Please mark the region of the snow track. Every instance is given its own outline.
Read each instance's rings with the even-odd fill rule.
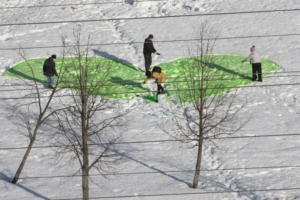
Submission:
[[[164,142],[120,145],[119,152],[125,154],[123,163],[117,167],[120,173],[144,173],[142,174],[112,176],[107,180],[100,176],[92,177],[93,181],[99,185],[90,184],[90,197],[107,196],[128,196],[152,194],[229,191],[232,193],[175,196],[135,197],[126,199],[161,200],[197,200],[201,199],[230,200],[234,199],[243,200],[285,200],[300,199],[300,190],[280,191],[254,191],[263,189],[294,188],[299,187],[300,175],[300,166],[300,136],[279,136],[273,137],[217,140],[218,149],[210,143],[206,144],[203,156],[202,169],[211,171],[201,171],[199,190],[191,190],[193,172],[186,171],[194,169],[196,151],[176,142]],[[168,62],[185,56],[187,43],[183,42],[169,43],[159,43],[155,41],[193,39],[194,28],[204,20],[210,20],[220,31],[220,37],[291,34],[300,32],[300,12],[277,12],[269,13],[201,17],[93,22],[81,23],[84,41],[90,33],[93,43],[143,42],[150,33],[154,35],[154,47],[163,55],[154,57],[152,66],[164,62]],[[20,23],[70,20],[133,17],[167,16],[200,13],[213,13],[247,11],[300,8],[299,1],[263,0],[254,1],[238,0],[171,0],[163,2],[155,2],[133,3],[129,1],[125,4],[79,5],[74,11],[68,6],[47,7],[43,8],[3,9],[0,12],[1,23]],[[300,86],[273,86],[275,87],[238,88],[238,99],[242,101],[248,98],[248,103],[240,114],[241,121],[252,116],[250,121],[236,136],[277,135],[300,133],[299,125],[300,111]],[[254,44],[262,55],[280,64],[283,71],[299,71],[300,40],[299,36],[273,37],[246,39],[218,40],[215,54],[237,53],[247,55],[250,47]],[[3,180],[0,181],[0,199],[11,200],[81,198],[81,177],[70,177],[72,178],[22,179],[17,186]],[[143,141],[164,140],[171,139],[157,127],[161,125],[172,127],[171,117],[164,115],[163,119],[158,118],[159,110],[167,111],[169,107],[162,107],[156,104],[147,104],[137,96],[127,102],[121,101],[123,110],[136,108],[130,115],[129,131],[125,133],[121,141]],[[68,41],[72,41],[72,31],[76,24],[61,23],[56,24],[0,27],[0,48],[17,47],[19,43],[25,46],[53,46],[60,45],[60,36],[65,35]],[[76,165],[64,168],[63,163],[53,166],[52,149],[34,149],[21,177],[60,176],[73,175],[77,169]],[[15,101],[0,101],[0,131],[0,148],[23,147],[28,145],[28,139],[17,133],[16,127],[8,119],[9,112],[5,109]],[[144,62],[142,52],[143,44],[131,44],[129,45],[112,45],[100,47],[98,54],[122,60],[144,69]],[[14,175],[25,150],[0,150],[0,178],[9,179]],[[14,0],[1,0],[0,6],[23,6],[80,3],[91,3],[95,1],[72,0],[60,1],[49,0],[37,1]],[[21,60],[16,51],[0,50],[0,74]],[[273,76],[253,85],[272,84],[300,83],[299,76],[300,72],[280,77]],[[54,53],[59,55],[61,49],[28,49],[29,58],[46,57]],[[25,93],[27,91],[13,91],[14,87],[0,87],[0,98],[14,97]],[[1,75],[0,85],[9,85],[20,82]],[[255,190],[250,192],[231,192],[237,190]],[[46,141],[39,141],[38,145],[48,145]],[[173,102],[173,108],[178,110],[178,105]],[[240,67],[251,67],[245,64]],[[67,94],[67,89],[62,93]],[[21,89],[26,87],[15,87]]]

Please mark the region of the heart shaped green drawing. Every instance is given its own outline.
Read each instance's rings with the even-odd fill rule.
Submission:
[[[100,94],[111,98],[118,99],[128,100],[137,94],[149,102],[154,101],[155,97],[147,88],[143,88],[141,84],[145,78],[145,71],[135,67],[130,64],[123,63],[117,60],[106,59],[95,57],[95,59],[102,59],[102,62],[109,62],[111,67],[108,74],[105,79],[107,83],[105,87],[113,87],[115,92],[105,94],[100,92]],[[215,70],[217,74],[222,74],[223,81],[226,86],[221,92],[225,92],[236,87],[246,85],[252,82],[252,66],[248,63],[241,63],[245,56],[229,54],[231,55],[214,55],[213,61],[215,62],[206,64],[210,70]],[[168,80],[164,86],[169,91],[169,96],[176,96],[176,91],[179,87],[182,90],[187,89],[186,79],[182,77],[184,65],[187,63],[188,59],[195,59],[192,57],[188,58],[182,58],[166,63],[162,63],[157,66],[161,67],[163,72],[168,76]],[[25,61],[19,63],[5,72],[4,76],[11,77],[17,77],[30,80],[33,80],[33,76],[31,72],[28,68],[29,63],[34,70],[34,75],[37,82],[46,83],[47,81],[46,77],[42,74],[43,68],[43,64],[46,58],[40,58],[36,59],[32,59]],[[278,64],[267,59],[263,58],[262,61],[263,78],[269,76],[281,70],[278,65]],[[58,72],[62,64],[62,58],[56,58],[56,68]],[[99,75],[99,79],[104,76],[101,71],[94,71],[91,68],[91,73],[95,73],[96,80]],[[60,79],[68,78],[74,71],[71,70],[64,74]],[[64,64],[72,62],[71,58],[65,57]],[[58,87],[68,87],[66,84],[62,83]],[[188,100],[187,103],[191,102],[193,100]],[[104,87],[102,91],[106,91]]]

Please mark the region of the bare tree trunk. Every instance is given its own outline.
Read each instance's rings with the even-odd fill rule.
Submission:
[[[82,138],[83,140],[83,158],[82,175],[82,182],[83,196],[83,200],[89,200],[89,166],[88,143],[87,144],[88,139],[86,131],[83,131],[86,133],[84,133]]]
[[[77,72],[69,75],[69,79],[70,87],[76,88],[71,93],[72,107],[62,110],[55,115],[60,128],[53,138],[55,143],[61,144],[57,153],[57,160],[59,161],[68,154],[76,154],[70,157],[70,164],[76,157],[80,165],[79,171],[82,173],[82,200],[89,200],[89,179],[90,181],[89,173],[92,168],[96,169],[100,173],[107,170],[111,171],[121,158],[120,154],[114,154],[114,152],[110,151],[122,134],[119,130],[126,128],[126,124],[123,118],[127,113],[122,113],[111,116],[103,117],[98,118],[98,115],[108,110],[114,109],[119,107],[104,95],[100,97],[98,94],[104,91],[109,93],[114,91],[114,87],[107,87],[107,81],[113,62],[101,58],[97,58],[96,54],[90,55],[91,46],[82,49],[80,44],[81,38],[81,27],[78,25],[78,29],[74,29],[73,33],[75,40],[75,45],[66,46],[64,39],[63,42],[72,62],[68,66],[68,70]],[[92,144],[98,144],[97,149],[88,147]],[[62,107],[67,107],[68,104],[61,100]],[[87,42],[89,45],[90,35]]]
[[[198,148],[197,159],[195,175],[193,183],[193,188],[198,188],[199,179],[200,175],[201,164],[202,156],[203,136],[203,123],[204,117],[203,113],[204,105],[204,100],[205,96],[204,95],[205,89],[203,89],[204,87],[204,74],[205,66],[201,63],[201,72],[200,91],[200,99],[197,104],[198,104],[197,108],[198,107],[200,102],[200,109],[198,110],[199,116],[199,133]],[[203,51],[201,48],[201,61],[203,57]]]
[[[198,149],[197,161],[196,165],[196,169],[194,178],[193,185],[192,187],[194,188],[198,188],[199,179],[200,175],[201,162],[202,156],[203,138],[203,134],[200,134]]]
[[[30,143],[23,158],[19,167],[16,173],[12,182],[14,184],[16,184],[18,181],[20,175],[24,167],[28,157],[31,151],[33,145],[35,141],[36,137],[40,124],[37,124],[34,131],[33,135],[30,139]],[[42,118],[39,118],[39,122],[41,119]]]
[[[89,165],[88,152],[87,135],[84,135],[83,138],[83,158],[82,175],[82,184],[83,196],[83,200],[89,200]]]
[[[175,128],[167,130],[162,128],[165,132],[183,143],[189,143],[192,148],[198,148],[195,174],[193,182],[192,188],[198,188],[200,176],[201,163],[204,139],[216,138],[224,134],[230,135],[235,133],[243,127],[247,121],[240,123],[237,114],[243,107],[238,108],[234,108],[233,104],[235,100],[235,94],[226,93],[221,89],[224,87],[223,78],[226,74],[225,72],[221,73],[213,64],[215,63],[213,55],[213,51],[218,34],[218,31],[214,29],[210,22],[207,21],[202,23],[196,33],[197,42],[192,47],[188,49],[189,56],[190,56],[182,70],[182,78],[184,78],[189,91],[185,92],[178,90],[177,95],[184,111],[174,115]],[[214,79],[215,75],[221,78],[219,79]],[[185,105],[186,103],[192,101],[190,105]],[[192,55],[196,52],[196,56]]]
[[[20,175],[24,167],[28,157],[30,153],[36,137],[37,130],[36,129],[33,137],[30,141],[30,143],[23,158],[19,167],[16,173],[12,182],[14,184],[16,184],[18,181]]]
[[[88,80],[87,69],[82,70],[81,72],[84,78],[84,80],[82,80],[82,76],[80,81],[83,81],[79,84],[81,84],[82,92],[82,132],[83,152],[83,160],[82,173],[83,177],[82,180],[83,196],[83,200],[89,200],[89,160],[88,141],[88,134],[87,125],[88,127],[87,118],[87,93],[86,88]]]
[[[83,166],[82,173],[82,182],[83,196],[83,200],[89,200],[89,181],[88,170],[85,168],[84,170],[84,167],[87,167],[85,166]]]
[[[82,113],[81,117],[82,119],[81,123],[82,131],[82,148],[83,156],[82,175],[82,182],[83,196],[83,200],[89,200],[89,158],[88,143],[87,116],[87,96],[86,85],[88,78],[87,80],[86,70],[84,70],[83,81],[81,76],[80,82],[82,90],[81,94],[82,102]]]
[[[24,167],[26,162],[31,150],[35,140],[31,140],[29,145],[24,156],[20,165],[16,173],[12,182],[14,184],[16,184],[18,181],[20,175]]]
[[[18,116],[19,114],[23,117],[27,119],[24,121],[26,128],[27,126],[28,135],[25,135],[30,138],[30,142],[28,147],[24,155],[20,165],[12,181],[13,184],[16,184],[21,174],[34,143],[36,140],[39,129],[46,123],[47,119],[57,111],[56,109],[52,110],[50,106],[55,94],[58,90],[57,87],[58,83],[52,91],[47,101],[45,106],[43,108],[42,103],[41,96],[42,92],[40,92],[37,81],[34,68],[27,59],[22,48],[20,46],[19,52],[20,56],[24,59],[30,71],[33,78],[34,84],[34,91],[36,92],[32,92],[28,95],[23,96],[24,101],[28,97],[36,96],[34,97],[37,98],[29,103],[24,103],[21,101],[17,103],[12,107],[13,111],[13,115]],[[37,104],[39,113],[36,116],[35,114],[34,121],[37,117],[37,120],[32,127],[29,121],[30,117],[30,115],[23,115],[22,113],[19,109],[24,106],[25,107],[27,107],[29,114],[32,109],[31,106],[35,106]],[[64,55],[63,58],[62,65],[64,65]],[[59,75],[63,74],[61,70]],[[18,111],[16,115],[16,112],[18,109],[19,113]],[[17,123],[17,125],[21,125],[19,124]],[[48,113],[46,112],[51,111]],[[65,55],[65,53],[62,54]],[[24,127],[23,124],[22,127]]]

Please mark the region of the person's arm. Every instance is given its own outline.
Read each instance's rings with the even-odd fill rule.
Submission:
[[[146,41],[146,45],[145,46],[147,50],[148,51],[152,53],[156,53],[157,52],[153,45],[153,42],[149,41]]]
[[[55,63],[54,61],[53,70],[54,74],[58,77],[58,75],[55,67]]]
[[[157,84],[160,85],[164,83],[165,81],[166,83],[167,78],[166,74],[163,72],[159,73],[160,74],[156,73],[158,74],[156,78],[157,80]]]
[[[45,60],[43,67],[43,75],[47,75],[45,74],[46,68],[46,62]]]
[[[167,81],[167,77],[165,73],[163,72],[160,73],[161,77],[161,83],[163,83]]]
[[[147,78],[147,80],[146,78],[142,84],[144,84],[148,82],[150,78]]]
[[[246,62],[250,60],[252,60],[253,56],[252,52],[248,57],[247,59],[246,57],[246,59],[242,61],[243,62],[241,63]]]
[[[157,54],[157,52],[153,45],[153,43],[151,43],[152,49],[152,53]]]

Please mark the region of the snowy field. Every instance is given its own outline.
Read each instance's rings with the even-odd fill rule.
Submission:
[[[272,137],[233,138],[214,141],[219,148],[208,142],[205,146],[199,188],[191,189],[194,172],[187,170],[194,170],[196,159],[196,149],[187,149],[183,144],[173,142],[120,144],[119,149],[125,156],[122,163],[116,167],[120,175],[104,177],[94,175],[90,184],[90,197],[109,197],[114,199],[173,200],[225,199],[282,200],[300,199],[300,136],[283,136],[287,134],[300,134],[299,126],[300,108],[300,74],[298,58],[300,54],[300,36],[278,36],[271,37],[237,38],[217,41],[215,54],[239,53],[248,56],[250,47],[254,44],[261,55],[279,64],[283,72],[299,71],[299,73],[279,73],[263,80],[263,83],[251,83],[261,87],[246,87],[238,89],[238,98],[242,104],[247,96],[249,103],[239,114],[242,120],[252,115],[251,120],[234,136],[259,136],[272,135]],[[59,1],[49,0],[38,1],[12,0],[0,0],[0,70],[1,74],[21,60],[17,52],[4,49],[18,47],[18,43],[25,47],[37,47],[60,46],[61,36],[67,36],[68,40],[72,40],[72,31],[77,23],[63,23],[3,26],[3,24],[88,20],[112,18],[127,18],[236,12],[293,9],[300,9],[300,2],[296,0],[283,1],[277,0],[169,0],[157,2],[119,3],[77,5],[74,11],[68,6],[28,7],[34,5],[56,5],[93,3],[97,1],[63,0]],[[142,69],[144,65],[141,42],[151,33],[154,37],[154,46],[162,55],[153,57],[153,65],[185,57],[186,42],[164,43],[155,41],[182,40],[193,39],[193,29],[200,25],[201,21],[208,20],[221,30],[220,37],[236,37],[296,34],[300,32],[300,11],[281,12],[183,17],[172,18],[129,20],[93,21],[81,23],[83,35],[91,34],[92,43],[131,43],[124,45],[110,45],[102,46],[102,50],[114,58],[126,61]],[[15,101],[0,100],[0,128],[1,132],[0,143],[0,178],[5,180],[0,180],[0,199],[6,200],[59,199],[81,199],[81,177],[60,177],[74,174],[78,169],[77,165],[65,166],[63,162],[55,165],[51,149],[33,149],[26,164],[18,184],[14,185],[6,181],[13,177],[26,150],[3,150],[3,148],[26,147],[29,140],[18,133],[15,126],[7,118],[9,112],[5,109]],[[158,118],[159,110],[168,111],[168,106],[161,107],[155,103],[147,104],[137,97],[129,101],[119,101],[124,109],[137,108],[128,115],[131,119],[128,125],[129,129],[123,136],[122,141],[143,141],[166,140],[171,138],[158,128],[159,124],[172,127],[171,117],[165,115],[163,119]],[[24,87],[10,87],[18,81],[1,75],[0,82],[1,89],[0,98],[19,97],[27,92],[20,90]],[[27,50],[29,58],[45,57],[54,54],[60,55],[61,48],[40,48]],[[24,6],[29,8],[3,9],[15,6]],[[44,142],[35,145],[48,145]],[[251,67],[245,63],[242,67]],[[54,178],[41,178],[50,176]]]

